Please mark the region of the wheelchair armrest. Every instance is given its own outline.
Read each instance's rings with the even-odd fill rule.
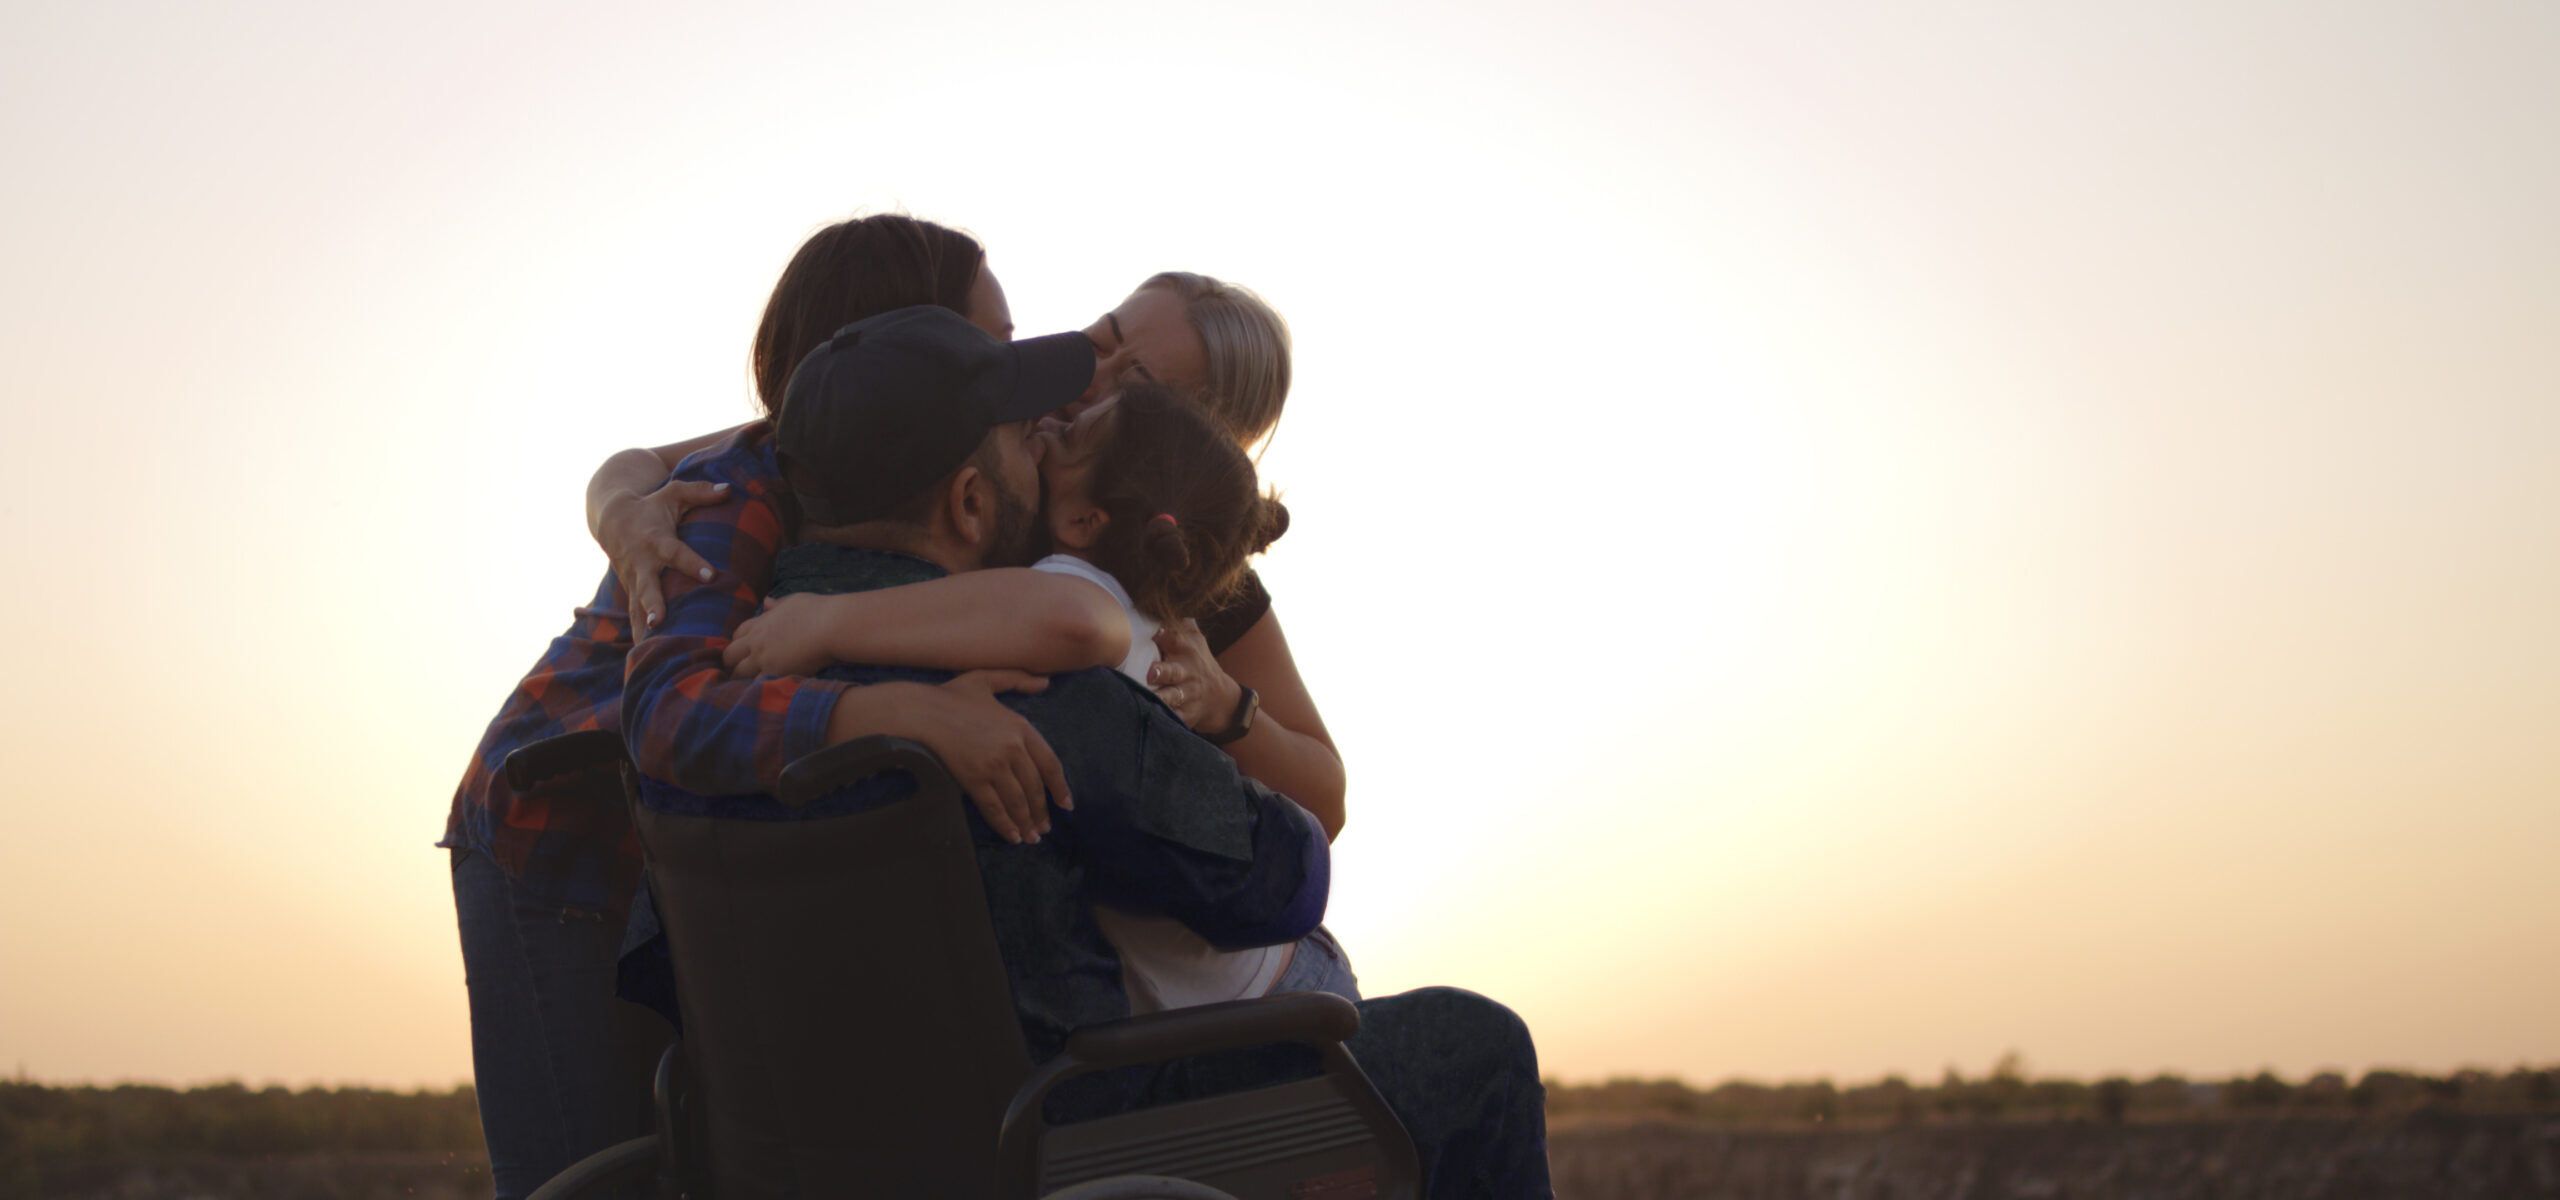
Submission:
[[[1293,992],[1259,999],[1239,1000],[1135,1016],[1078,1029],[1065,1043],[1064,1056],[1079,1061],[1085,1070],[1108,1069],[1277,1042],[1325,1043],[1343,1041],[1357,1032],[1361,1021],[1356,1007],[1338,995],[1322,992]]]
[[[915,741],[883,735],[872,735],[831,745],[789,763],[779,777],[776,798],[790,807],[802,807],[827,793],[888,770],[903,769],[914,775],[920,790],[929,790],[949,778],[941,761],[928,749]]]
[[[521,794],[548,780],[590,768],[621,763],[627,758],[624,741],[617,730],[595,729],[552,736],[520,747],[506,755],[502,768],[510,788]]]
[[[1371,1086],[1340,1043],[1359,1029],[1359,1012],[1351,1002],[1327,992],[1294,992],[1142,1015],[1085,1027],[1071,1034],[1063,1050],[1032,1073],[1017,1089],[999,1129],[998,1160],[1013,1194],[1030,1195],[1038,1175],[1039,1143],[1048,1128],[1042,1108],[1047,1094],[1062,1082],[1091,1072],[1278,1042],[1301,1042],[1321,1048],[1328,1073],[1355,1077],[1363,1090]]]

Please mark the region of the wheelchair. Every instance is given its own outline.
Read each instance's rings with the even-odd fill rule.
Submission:
[[[1028,1057],[995,938],[960,790],[930,751],[907,740],[874,736],[838,744],[788,765],[776,796],[788,810],[888,771],[914,780],[910,795],[844,815],[797,820],[746,820],[673,814],[639,804],[636,771],[618,733],[597,729],[519,747],[504,765],[513,786],[593,786],[631,809],[674,960],[684,1035],[658,1065],[652,1133],[603,1150],[571,1166],[533,1193],[533,1200],[645,1195],[661,1200],[756,1200],[778,1196],[998,1200],[1380,1200],[1420,1195],[1420,1165],[1411,1139],[1342,1043],[1359,1029],[1359,1010],[1334,994],[1293,993],[1137,1016],[1078,1029],[1059,1055],[1035,1067]],[[1323,1068],[1317,1076],[1051,1127],[1042,1106],[1055,1087],[1085,1074],[1292,1041],[1316,1049]]]

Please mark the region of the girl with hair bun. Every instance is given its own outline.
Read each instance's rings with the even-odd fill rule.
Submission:
[[[1211,418],[1167,387],[1136,385],[1044,430],[1043,477],[1049,531],[1057,550],[1032,568],[1089,580],[1113,595],[1129,623],[1129,648],[1117,668],[1142,684],[1160,656],[1154,637],[1165,622],[1209,616],[1237,592],[1250,555],[1259,553],[1288,528],[1287,510],[1274,498],[1260,495],[1253,463]]]
[[[1260,494],[1254,465],[1218,422],[1168,388],[1140,383],[1085,409],[1070,423],[1050,422],[1043,458],[1044,505],[1056,550],[1030,568],[1110,596],[1127,629],[1127,650],[1115,667],[1143,687],[1161,657],[1157,633],[1169,621],[1207,616],[1232,597],[1245,574],[1247,557],[1262,551],[1288,528],[1288,510],[1275,498]],[[1328,930],[1311,933],[1303,964],[1295,944],[1223,952],[1171,917],[1095,906],[1096,923],[1118,951],[1133,1014],[1262,996],[1282,990],[1321,989],[1360,999],[1344,958]]]

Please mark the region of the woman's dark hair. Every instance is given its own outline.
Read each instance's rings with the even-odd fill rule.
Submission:
[[[1278,499],[1261,494],[1254,465],[1223,424],[1169,387],[1141,383],[1124,388],[1109,419],[1108,440],[1095,461],[1090,486],[1093,500],[1110,518],[1089,554],[1094,563],[1117,578],[1140,610],[1161,620],[1201,617],[1214,610],[1242,581],[1247,558],[1263,550],[1286,531],[1290,517]]]
[[[898,214],[877,214],[836,223],[813,234],[787,264],[768,302],[754,340],[750,362],[757,396],[768,418],[779,409],[790,375],[801,359],[845,325],[878,314],[916,305],[938,305],[968,316],[968,301],[983,266],[984,249],[973,237],[934,223]]]

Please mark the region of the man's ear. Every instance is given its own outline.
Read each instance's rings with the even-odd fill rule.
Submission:
[[[1060,545],[1079,550],[1089,550],[1096,545],[1110,524],[1110,516],[1100,505],[1084,502],[1065,505],[1052,505],[1050,525],[1052,538]]]
[[[961,545],[973,550],[984,550],[986,539],[992,535],[994,520],[994,497],[991,491],[991,482],[975,465],[963,465],[947,483],[945,513],[951,525],[951,532]]]

